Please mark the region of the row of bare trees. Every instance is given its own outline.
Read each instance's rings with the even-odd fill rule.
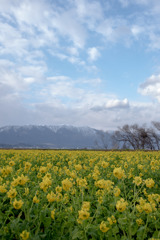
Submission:
[[[123,126],[118,128],[118,130],[114,132],[113,137],[113,144],[114,148],[125,149],[135,149],[133,150],[139,149],[156,150],[160,150],[160,122],[152,122],[150,127],[146,127],[146,125],[140,126],[137,124],[129,125],[127,124]]]

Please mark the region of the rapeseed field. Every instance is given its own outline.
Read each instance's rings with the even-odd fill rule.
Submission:
[[[7,239],[38,240],[43,239],[66,240],[70,239],[115,240],[128,240],[135,239],[140,240],[149,239],[151,240],[160,239],[160,152],[150,152],[136,151],[130,152],[106,151],[83,151],[49,150],[0,150],[0,239],[4,240]]]

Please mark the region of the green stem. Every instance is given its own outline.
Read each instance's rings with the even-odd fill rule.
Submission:
[[[147,227],[148,223],[148,219],[149,217],[148,216],[150,215],[147,215],[147,220],[144,231],[143,236],[142,240],[143,239],[144,240]]]

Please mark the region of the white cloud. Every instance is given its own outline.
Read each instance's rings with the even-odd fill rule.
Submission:
[[[126,99],[120,100],[116,99],[110,100],[106,103],[106,108],[120,108],[123,107],[121,108],[125,107],[129,107],[129,103],[128,99],[124,98]]]
[[[0,67],[0,73],[1,71],[0,79],[0,83],[2,86],[6,86],[7,88],[7,86],[12,89],[16,91],[22,91],[25,85],[23,80],[21,76],[13,70],[9,70],[8,68],[4,68]]]
[[[141,84],[138,90],[142,95],[149,96],[156,99],[160,102],[160,75],[152,75],[151,77],[147,79],[144,83]]]
[[[75,47],[68,47],[67,50],[70,55],[78,56],[79,54],[79,52],[77,48]]]
[[[128,46],[134,41],[140,41],[152,50],[160,49],[159,17],[160,9],[160,5],[159,1],[144,0],[119,0],[124,8],[137,4],[141,5],[136,12],[129,11],[121,8],[118,15],[112,4],[114,2],[110,0],[110,8],[104,8],[104,1],[92,0],[69,0],[60,5],[63,1],[27,0],[1,0],[0,9],[0,52],[1,56],[0,65],[1,76],[0,77],[0,109],[1,115],[0,124],[24,124],[31,123],[58,124],[63,123],[85,125],[101,128],[120,125],[127,122],[150,121],[153,117],[156,121],[160,116],[158,111],[155,116],[154,110],[159,107],[158,103],[151,106],[138,103],[134,104],[127,99],[121,99],[117,96],[111,96],[98,86],[105,81],[100,79],[96,65],[92,65],[103,53],[99,51],[107,46],[112,47],[112,43],[117,44],[124,44]],[[142,95],[149,96],[160,101],[160,76],[153,75],[139,87],[139,91]],[[67,67],[74,64],[73,73]],[[88,70],[87,74],[81,70]],[[58,63],[63,61],[62,66]],[[87,75],[86,79],[83,77]]]
[[[100,53],[96,47],[91,47],[93,48],[89,48],[88,51],[89,60],[91,61],[95,61],[96,60],[100,57]]]
[[[99,1],[80,0],[79,0],[75,0],[76,11],[77,11],[78,16],[82,22],[83,23],[87,24],[88,28],[94,30],[96,26],[98,21],[101,21],[103,19],[104,15],[104,13],[102,3],[101,5]]]
[[[114,17],[106,18],[98,25],[97,30],[96,28],[97,33],[101,34],[106,42],[115,43],[120,42],[128,46],[129,42],[131,38],[131,28],[129,23],[125,18],[117,16]]]
[[[138,39],[138,36],[144,32],[144,28],[140,26],[136,25],[133,25],[131,28],[131,32],[136,39]]]
[[[67,36],[70,41],[72,41],[75,47],[82,48],[84,47],[86,38],[87,36],[87,32],[85,29],[78,21],[74,11],[73,10],[69,10],[67,11],[63,11],[60,13],[56,13],[56,17],[53,18],[51,24],[51,26],[57,30],[59,34],[65,38]],[[74,18],[74,22],[73,20]]]
[[[40,124],[46,124],[50,125],[59,124],[68,124],[78,126],[88,126],[100,129],[109,130],[113,129],[117,129],[118,126],[122,126],[127,123],[131,124],[136,123],[141,124],[145,123],[149,123],[154,120],[159,121],[160,115],[159,105],[155,104],[144,104],[144,106],[141,104],[134,104],[130,103],[130,106],[121,108],[108,108],[104,110],[97,111],[90,109],[86,106],[82,108],[73,107],[75,106],[70,107],[63,104],[56,99],[40,103],[32,103],[31,108],[27,108],[20,104],[22,101],[16,97],[12,97],[8,98],[8,100],[4,98],[0,98],[1,112],[0,125],[9,125]],[[10,109],[10,111],[7,110]]]

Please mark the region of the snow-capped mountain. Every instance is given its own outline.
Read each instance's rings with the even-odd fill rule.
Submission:
[[[111,148],[111,134],[103,132],[104,131],[94,129],[89,127],[77,127],[65,125],[49,126],[43,126],[28,125],[24,126],[8,126],[0,128],[0,147],[3,148],[7,147],[14,148],[38,148],[61,149],[98,149]]]

